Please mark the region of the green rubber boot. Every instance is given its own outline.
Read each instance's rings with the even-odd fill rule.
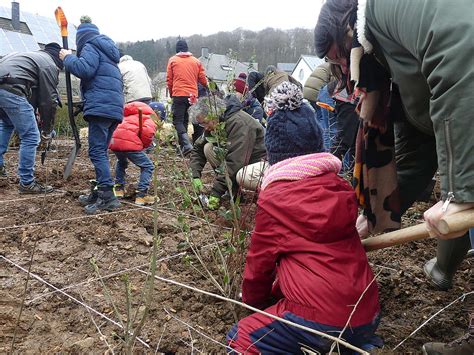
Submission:
[[[470,247],[470,240],[468,234],[458,238],[447,240],[438,240],[437,254],[436,258],[434,258],[425,263],[424,268],[425,273],[432,283],[440,290],[447,290],[451,288],[453,278],[457,270],[464,259]]]

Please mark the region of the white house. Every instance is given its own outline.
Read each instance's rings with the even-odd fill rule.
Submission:
[[[319,57],[310,55],[301,55],[296,65],[291,74],[291,75],[303,85],[304,85],[306,81],[315,68],[321,64],[324,63],[324,59],[320,59]]]

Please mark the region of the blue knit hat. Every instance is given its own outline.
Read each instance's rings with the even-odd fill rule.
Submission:
[[[275,88],[270,97],[274,110],[268,119],[265,137],[265,144],[267,152],[267,157],[271,165],[283,160],[290,158],[324,151],[322,132],[321,127],[317,124],[315,114],[309,106],[303,102],[303,95],[300,88],[296,85],[288,82],[284,82]]]
[[[150,102],[149,105],[158,116],[159,114],[159,117],[161,120],[162,121],[166,120],[166,115],[167,117],[165,105],[163,103],[159,102]]]
[[[79,25],[77,29],[76,35],[76,39],[77,55],[79,56],[82,49],[86,43],[100,34],[99,30],[97,26],[93,24],[88,22],[84,22]]]

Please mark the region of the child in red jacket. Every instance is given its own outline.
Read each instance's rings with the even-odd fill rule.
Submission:
[[[116,197],[123,197],[126,180],[126,170],[129,160],[141,169],[139,182],[137,188],[135,203],[139,205],[149,204],[153,203],[153,198],[147,194],[154,168],[153,163],[145,153],[145,149],[151,144],[157,128],[156,124],[150,116],[154,114],[152,108],[141,102],[132,102],[125,105],[123,122],[117,127],[113,134],[109,148],[114,152],[117,158],[115,182],[115,193]]]
[[[310,107],[302,102],[302,92],[296,85],[284,82],[273,91],[271,98],[276,109],[269,118],[265,139],[267,154],[270,166],[265,173],[259,198],[255,226],[246,260],[242,289],[242,299],[246,303],[293,322],[337,337],[346,325],[342,338],[353,345],[367,350],[382,345],[381,339],[374,335],[379,322],[379,311],[378,288],[355,226],[358,211],[355,194],[350,185],[337,175],[341,167],[341,161],[331,154],[324,152],[322,132]],[[248,354],[267,353],[305,353],[304,349],[314,353],[327,353],[331,347],[332,341],[272,319],[258,312],[239,321],[227,335],[229,350]]]

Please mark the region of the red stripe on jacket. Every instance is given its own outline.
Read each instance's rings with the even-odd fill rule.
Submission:
[[[113,134],[109,148],[113,151],[140,151],[148,147],[151,143],[157,128],[156,124],[150,116],[155,113],[147,104],[140,102],[132,102],[125,105],[124,112],[124,118],[121,124],[119,124]],[[142,129],[139,137],[139,107],[142,111]]]

